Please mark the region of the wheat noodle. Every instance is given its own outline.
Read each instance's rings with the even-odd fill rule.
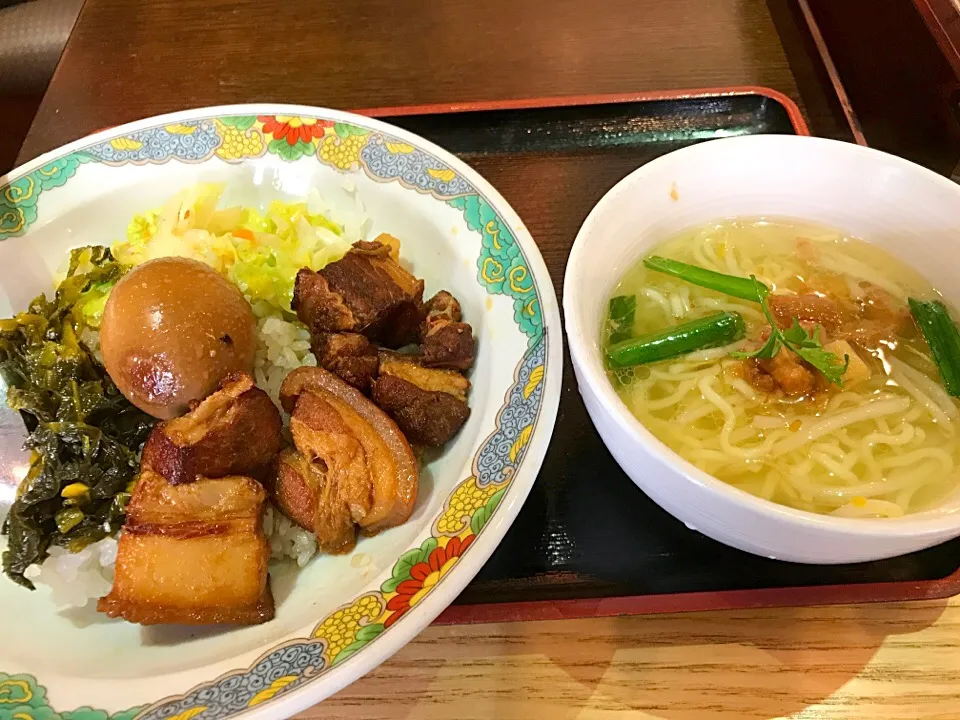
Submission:
[[[897,350],[885,349],[874,358],[858,349],[873,374],[867,380],[848,388],[831,390],[820,403],[773,398],[748,383],[730,352],[745,347],[742,341],[726,347],[708,349],[622,375],[618,391],[635,414],[657,437],[703,470],[758,496],[802,509],[846,517],[899,517],[950,493],[960,482],[960,446],[956,430],[960,415],[956,401],[943,390],[925,344],[905,341]],[[871,283],[898,298],[935,295],[935,291],[910,269],[880,251],[830,233],[794,225],[728,223],[680,236],[657,249],[655,253],[728,274],[757,276],[779,292],[804,292],[809,277],[840,273],[839,291],[847,290],[852,303]],[[739,312],[748,325],[748,337],[754,337],[766,323],[758,304],[690,285],[639,267],[628,273],[615,294],[637,294],[635,332],[648,332],[721,310]],[[813,238],[815,267],[793,252],[796,237]]]

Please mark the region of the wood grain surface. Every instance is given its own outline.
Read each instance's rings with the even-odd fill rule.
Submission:
[[[819,27],[869,145],[919,163],[945,175],[952,174],[960,158],[960,120],[958,114],[960,80],[918,9],[922,0],[842,0],[804,0]]]
[[[960,600],[908,603],[742,611],[484,625],[431,627],[385,664],[329,700],[302,714],[302,718],[358,720],[538,720],[767,720],[780,717],[798,720],[956,720],[960,715]]]
[[[815,134],[836,134],[839,128],[821,89],[813,85],[802,99],[790,66],[804,60],[800,50],[788,59],[770,9],[785,5],[782,0],[726,0],[599,0],[586,4],[579,0],[368,0],[349,4],[327,0],[293,4],[279,0],[87,0],[19,159],[23,161],[103,127],[175,110],[233,102],[281,101],[349,108],[580,94],[613,93],[736,85],[765,85],[805,103]]]
[[[6,96],[0,97],[0,108],[4,109],[0,115],[0,175],[6,174],[13,167],[23,141],[28,132],[32,120],[42,99],[40,96]]]

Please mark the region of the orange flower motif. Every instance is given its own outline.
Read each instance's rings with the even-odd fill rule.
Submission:
[[[451,538],[445,547],[437,547],[430,554],[426,560],[415,565],[410,570],[410,579],[402,581],[396,588],[397,594],[388,601],[386,607],[391,613],[384,622],[384,626],[388,627],[398,620],[404,613],[421,601],[429,591],[456,563],[465,551],[472,543],[476,536],[470,535],[463,540],[458,537]]]
[[[285,140],[289,146],[294,146],[300,141],[309,143],[324,136],[325,128],[334,126],[334,122],[294,116],[259,116],[258,120],[264,124],[262,130],[265,135],[269,135],[278,140]]]

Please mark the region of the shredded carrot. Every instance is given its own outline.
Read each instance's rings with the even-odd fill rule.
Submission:
[[[855,496],[851,502],[854,507],[862,508],[866,506],[867,501],[865,497],[859,496]]]
[[[789,428],[790,432],[796,432],[800,430],[802,426],[802,422],[798,419],[796,419],[790,423]]]
[[[232,230],[232,235],[241,239],[247,240],[251,242],[255,241],[255,237],[254,233],[250,230],[245,228],[240,228]]]

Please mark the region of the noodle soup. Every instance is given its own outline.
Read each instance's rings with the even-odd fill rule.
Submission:
[[[642,262],[627,272],[613,294],[610,317],[603,331],[610,378],[627,407],[654,435],[688,461],[717,478],[760,497],[798,509],[847,517],[896,517],[935,505],[958,484],[958,404],[945,388],[934,354],[912,316],[908,299],[939,300],[939,292],[909,267],[877,247],[827,228],[785,220],[742,219],[717,223],[684,232],[656,247],[653,254],[667,259],[657,271]],[[756,277],[765,301],[747,300],[672,275],[670,260],[688,264],[686,268],[708,270],[731,279]],[[689,330],[687,343],[674,357],[650,363],[675,339],[669,330]],[[611,359],[637,357],[637,343],[644,344],[642,364]],[[642,341],[659,333],[662,343]]]

